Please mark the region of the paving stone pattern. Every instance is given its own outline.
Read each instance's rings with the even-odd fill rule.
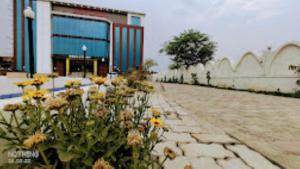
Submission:
[[[279,169],[280,167],[270,161],[259,153],[251,149],[242,143],[228,135],[221,129],[205,121],[200,119],[192,113],[184,109],[177,104],[168,100],[160,94],[156,93],[152,97],[150,101],[152,106],[157,108],[164,112],[162,118],[164,119],[166,127],[170,129],[169,131],[164,133],[163,141],[156,146],[152,154],[161,162],[164,158],[163,150],[166,146],[170,148],[176,153],[177,158],[173,160],[167,160],[164,165],[164,169],[184,169],[185,165],[192,165],[193,169]]]

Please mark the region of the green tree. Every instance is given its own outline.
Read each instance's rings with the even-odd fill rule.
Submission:
[[[176,63],[171,63],[173,64],[170,64],[168,68],[170,69],[168,70],[177,70],[181,68],[181,66],[180,65]]]
[[[205,64],[209,61],[213,59],[213,55],[216,50],[216,43],[210,40],[209,36],[208,35],[192,29],[185,31],[178,36],[175,36],[172,40],[168,41],[160,51],[161,53],[165,53],[168,55],[172,56],[171,60],[175,63],[181,67],[189,68],[191,66],[196,65],[200,63]]]
[[[143,67],[144,71],[149,72],[150,72],[153,67],[158,66],[158,63],[153,59],[146,59],[143,64]]]

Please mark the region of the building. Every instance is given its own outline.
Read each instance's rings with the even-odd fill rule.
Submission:
[[[46,73],[57,72],[63,76],[75,75],[83,71],[83,54],[82,47],[84,44],[87,48],[87,59],[86,63],[87,71],[96,75],[104,75],[109,72],[116,71],[126,73],[132,70],[142,68],[144,45],[144,29],[143,24],[145,14],[135,12],[97,7],[64,2],[57,0],[4,0],[5,7],[1,7],[6,14],[0,17],[2,23],[8,24],[10,28],[3,30],[4,36],[0,36],[1,44],[8,42],[5,47],[0,48],[0,60],[2,65],[6,65],[1,60],[9,60],[13,70],[30,72],[28,20],[24,17],[23,11],[29,6],[35,11],[35,18],[33,22],[34,63],[34,68],[36,73]]]

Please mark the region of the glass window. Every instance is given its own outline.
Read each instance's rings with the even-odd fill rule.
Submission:
[[[131,25],[141,26],[141,18],[137,16],[132,16],[131,19]]]

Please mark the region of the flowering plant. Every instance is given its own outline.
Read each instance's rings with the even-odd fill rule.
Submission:
[[[128,87],[127,80],[119,77],[110,81],[104,78],[98,77],[94,77],[90,79],[98,86],[93,86],[88,89],[82,89],[80,81],[68,81],[65,86],[67,90],[51,97],[46,90],[41,89],[42,85],[47,79],[37,79],[33,81],[29,81],[18,83],[24,92],[23,103],[11,104],[4,106],[4,112],[0,113],[0,138],[7,141],[6,150],[26,150],[39,151],[40,157],[31,160],[30,164],[26,163],[16,164],[17,168],[63,168],[70,169],[79,168],[83,169],[87,168],[100,169],[120,168],[147,169],[153,164],[151,153],[155,145],[159,142],[164,131],[163,121],[160,118],[160,114],[158,110],[152,108],[153,116],[149,108],[149,97],[154,87],[146,81],[135,81],[135,88]],[[34,85],[35,89],[27,90],[24,88],[28,85]],[[106,85],[106,91],[99,91],[101,85]]]

